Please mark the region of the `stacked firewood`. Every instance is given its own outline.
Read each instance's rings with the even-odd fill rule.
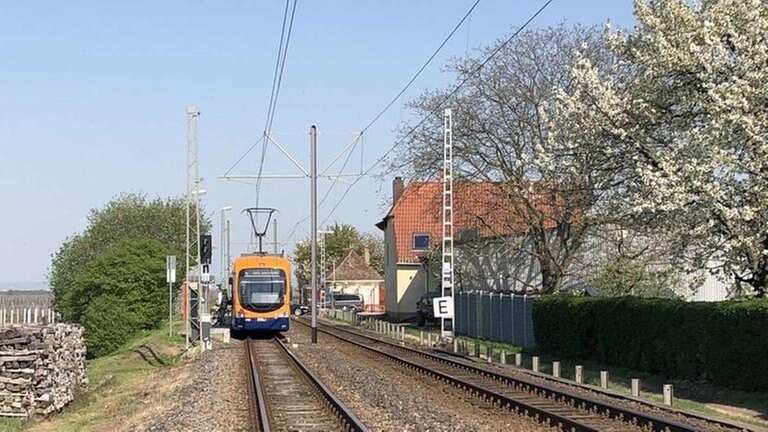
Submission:
[[[64,324],[41,326],[13,326],[0,328],[0,416],[13,417],[30,417],[49,414],[59,410],[72,401],[78,388],[87,384],[85,361],[86,352],[83,337],[83,329],[78,325]]]

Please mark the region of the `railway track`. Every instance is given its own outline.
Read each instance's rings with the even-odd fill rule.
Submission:
[[[622,406],[614,405],[604,400],[595,399],[552,386],[539,384],[533,381],[501,374],[441,355],[411,348],[347,329],[321,324],[318,330],[324,333],[407,367],[451,384],[458,388],[517,412],[557,426],[566,431],[615,431],[644,430],[678,432],[718,430],[734,431],[746,429],[721,422],[716,422],[702,426],[700,417],[692,424],[646,413]],[[307,326],[304,320],[296,320]]]
[[[251,406],[254,423],[262,432],[281,431],[368,431],[365,425],[312,374],[285,345],[279,338],[266,340],[246,339],[245,347],[248,360]]]

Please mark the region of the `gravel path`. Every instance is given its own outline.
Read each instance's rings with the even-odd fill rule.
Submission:
[[[191,368],[190,379],[176,391],[174,404],[170,410],[156,417],[146,424],[134,426],[131,431],[173,432],[246,431],[254,430],[251,424],[248,407],[247,370],[245,366],[245,355],[242,341],[232,340],[230,344],[214,343],[214,350],[205,352],[185,367]]]
[[[293,350],[372,431],[524,431],[528,432],[555,430],[538,424],[527,418],[521,417],[459,391],[451,386],[431,379],[338,341],[334,338],[320,334],[318,345],[310,345],[308,328],[296,323],[287,335],[294,346]]]

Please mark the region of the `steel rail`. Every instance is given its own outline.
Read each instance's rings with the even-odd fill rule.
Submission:
[[[563,378],[559,378],[539,372],[516,368],[514,372],[528,375],[558,385],[572,387],[576,387],[582,390],[588,391],[593,394],[614,398],[619,400],[642,405],[650,409],[656,409],[673,415],[677,415],[699,421],[710,423],[714,426],[726,429],[731,429],[735,431],[752,432],[757,431],[744,424],[733,423],[695,412],[687,411],[656,403],[620,393],[607,389],[598,388],[584,384],[578,384]],[[467,355],[437,348],[433,348],[432,351],[448,356],[459,358],[465,361],[477,361]]]
[[[253,414],[254,426],[259,427],[262,432],[271,432],[271,429],[262,386],[259,376],[257,363],[250,345],[250,339],[246,339],[245,346],[246,354],[248,359],[250,380],[249,381],[249,387],[251,387],[251,393],[257,409],[253,409],[253,404],[251,404]]]
[[[702,430],[693,426],[623,407],[619,407],[606,402],[521,379],[502,374],[416,349],[390,342],[386,340],[336,326],[322,324],[326,328],[330,327],[337,331],[368,339],[372,341],[434,361],[469,371],[475,374],[503,382],[516,388],[521,388],[540,397],[559,401],[587,411],[600,413],[610,418],[626,422],[630,422],[634,419],[639,426],[650,427],[652,431],[687,432],[697,432]],[[324,329],[318,329],[323,332],[339,339],[378,353],[390,358],[397,356],[357,342],[346,339],[334,333]],[[594,430],[584,424],[585,429],[579,428],[575,430]],[[551,418],[562,418],[558,414],[553,414]],[[397,359],[404,363],[413,363],[403,359]],[[742,429],[733,424],[727,427]],[[306,325],[301,319],[295,320]],[[514,404],[524,404],[518,400]],[[415,367],[422,369],[421,365]],[[564,419],[572,422],[572,419]]]
[[[368,432],[369,430],[340,399],[338,399],[328,387],[300,361],[296,355],[290,351],[283,341],[276,337],[270,341],[277,344],[283,357],[288,360],[287,365],[292,367],[300,373],[301,377],[309,383],[328,409],[337,420],[344,431],[357,432]],[[255,378],[253,382],[259,390],[255,393],[258,399],[259,422],[264,432],[270,432],[269,410],[266,403],[266,395],[260,387],[263,381],[259,381],[258,359],[252,353],[250,338],[246,342],[246,348],[249,352],[250,368]]]

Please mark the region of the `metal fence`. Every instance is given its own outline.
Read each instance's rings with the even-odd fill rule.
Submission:
[[[525,347],[531,347],[535,345],[533,329],[532,315],[534,296],[509,294],[500,294],[489,292],[472,291],[457,293],[455,309],[456,317],[456,330],[458,334],[471,337],[507,343]]]

